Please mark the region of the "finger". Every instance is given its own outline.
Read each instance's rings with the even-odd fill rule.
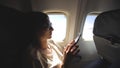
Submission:
[[[76,55],[80,52],[80,49],[79,49],[71,54]]]
[[[73,40],[70,44],[70,49],[68,50],[71,50],[75,48],[76,47],[75,42],[75,40]]]
[[[66,52],[64,53],[68,53],[70,49],[70,44],[68,44],[68,45],[65,49],[64,51]]]
[[[74,52],[76,50],[78,50],[76,49],[80,46],[73,46],[70,51],[70,52]]]
[[[68,44],[67,45],[66,49],[65,47],[65,52],[67,53],[71,52],[70,51],[74,46],[75,41],[73,40]]]
[[[77,48],[80,46],[76,46],[71,50],[71,54],[73,54],[73,55],[80,50]]]
[[[72,40],[69,44],[73,44],[75,41],[76,40]]]
[[[72,40],[71,45],[72,46],[76,45],[75,44],[75,40]]]

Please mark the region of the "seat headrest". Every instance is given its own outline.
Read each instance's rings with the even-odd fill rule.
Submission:
[[[118,10],[113,10],[104,12],[98,15],[96,19],[95,20],[94,27],[93,31],[94,35],[102,37],[111,41],[112,40],[117,40],[117,42],[120,42],[119,39],[120,41],[120,9],[116,9]]]

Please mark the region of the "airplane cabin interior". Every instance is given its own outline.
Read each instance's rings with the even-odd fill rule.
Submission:
[[[77,37],[80,32],[81,36],[77,44],[78,46],[79,44],[80,51],[76,57],[71,61],[68,68],[120,68],[120,17],[120,7],[119,5],[120,1],[118,0],[0,0],[0,63],[1,61],[0,66],[3,68],[24,68],[22,67],[23,59],[23,54],[28,45],[31,41],[31,35],[32,37],[31,29],[32,31],[31,24],[29,18],[26,14],[32,11],[38,11],[46,13],[50,18],[51,23],[52,21],[52,25],[54,28],[54,32],[52,38],[59,46],[62,50],[68,42]]]

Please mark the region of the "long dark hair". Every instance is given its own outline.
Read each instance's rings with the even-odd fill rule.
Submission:
[[[39,34],[41,37],[45,29],[49,27],[49,19],[48,15],[42,12],[31,12],[30,15],[30,20],[32,27],[31,25],[32,29],[31,32],[32,30],[32,43],[33,47],[35,47],[39,48],[41,46],[39,45],[38,44],[38,36],[36,35],[39,30],[40,33]]]

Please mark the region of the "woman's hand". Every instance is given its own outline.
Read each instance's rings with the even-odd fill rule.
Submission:
[[[76,56],[80,50],[81,49],[78,49],[79,46],[75,44],[75,40],[73,40],[69,43],[68,43],[64,50],[63,55],[64,53],[63,64],[65,67],[69,64],[68,61],[69,63],[71,59],[74,58],[75,54]]]
[[[68,43],[64,50],[64,54],[67,55],[67,54],[74,55],[75,55],[81,50],[77,48],[79,47],[79,46],[75,44],[75,40],[73,40],[69,43]]]

